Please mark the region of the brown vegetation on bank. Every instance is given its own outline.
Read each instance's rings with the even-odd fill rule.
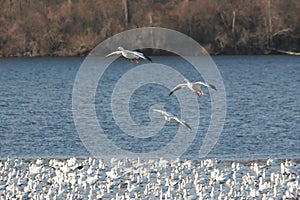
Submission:
[[[63,56],[85,55],[100,42],[113,35],[122,31],[138,27],[154,26],[173,29],[189,35],[201,44],[211,54],[266,54],[276,50],[287,52],[300,51],[300,0],[280,0],[196,0],[41,0],[2,0],[0,7],[0,56],[50,56],[54,55]]]

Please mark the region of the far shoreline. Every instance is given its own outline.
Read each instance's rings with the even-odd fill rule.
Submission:
[[[0,59],[9,58],[53,58],[70,58],[75,57],[80,58],[84,58],[88,56],[89,56],[90,52],[87,54],[81,54],[67,55],[61,54],[63,55],[56,54],[58,55],[50,55],[52,54],[44,55],[23,55],[17,54],[6,56],[4,56],[0,55]],[[275,56],[279,55],[294,56],[298,56],[298,52],[293,52],[293,54],[289,53],[279,52],[275,51],[271,53],[261,54],[250,53],[248,54],[209,54],[207,55],[213,57],[226,56]],[[174,54],[161,54],[155,53],[153,54],[149,53],[151,54],[146,54],[150,56],[160,57],[177,56]],[[94,56],[97,57],[101,57],[99,56]]]

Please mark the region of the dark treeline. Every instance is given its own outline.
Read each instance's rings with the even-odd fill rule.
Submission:
[[[62,56],[85,55],[100,42],[117,33],[133,28],[151,26],[170,28],[186,34],[198,41],[211,54],[269,54],[272,49],[295,52],[300,50],[300,0],[172,0],[41,0],[1,0],[0,11],[0,56],[48,56],[55,55]]]

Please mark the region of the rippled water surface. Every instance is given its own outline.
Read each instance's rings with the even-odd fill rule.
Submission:
[[[222,56],[213,58],[222,76],[226,92],[227,113],[224,128],[217,143],[208,156],[212,157],[229,159],[234,158],[299,157],[300,153],[300,57],[286,56]],[[0,81],[0,157],[14,156],[25,157],[45,156],[51,157],[88,156],[90,154],[81,140],[74,123],[72,109],[72,91],[77,72],[84,58],[10,58],[0,60],[0,68],[1,72]],[[175,124],[166,123],[159,133],[148,137],[138,138],[131,134],[124,133],[118,126],[111,111],[111,94],[114,90],[116,82],[126,71],[137,65],[126,60],[118,59],[106,73],[105,81],[100,79],[95,96],[95,108],[100,125],[109,139],[133,152],[142,152],[153,151],[160,147],[161,142],[167,144],[174,136],[178,128]],[[168,97],[168,88],[158,84],[153,83],[144,85],[132,92],[128,108],[132,120],[140,127],[147,127],[150,123],[149,109],[158,104],[174,114],[180,115],[180,111],[176,107],[179,103],[175,95]],[[183,156],[193,158],[198,151],[208,127],[211,113],[210,108],[210,99],[208,91],[204,89],[205,95],[198,100],[201,114],[200,124],[196,137]],[[167,64],[175,69],[181,69],[184,76],[188,76],[193,81],[201,80],[190,67],[182,68],[184,64],[178,57],[154,57],[153,61],[162,64]],[[131,126],[128,131],[136,132],[139,127]],[[195,96],[191,91],[181,90],[188,95]],[[120,112],[118,116],[126,120],[127,116]],[[194,120],[188,117],[184,118],[187,122]],[[97,66],[102,67],[100,62]]]

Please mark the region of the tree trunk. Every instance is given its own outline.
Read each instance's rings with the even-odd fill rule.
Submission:
[[[272,20],[271,5],[271,0],[268,0],[268,46],[270,47],[272,44]]]
[[[234,35],[235,31],[235,24],[236,14],[236,10],[233,10],[233,14],[232,23],[232,32]]]
[[[124,14],[125,22],[125,26],[128,26],[129,22],[129,7],[128,0],[123,0],[124,8]]]

